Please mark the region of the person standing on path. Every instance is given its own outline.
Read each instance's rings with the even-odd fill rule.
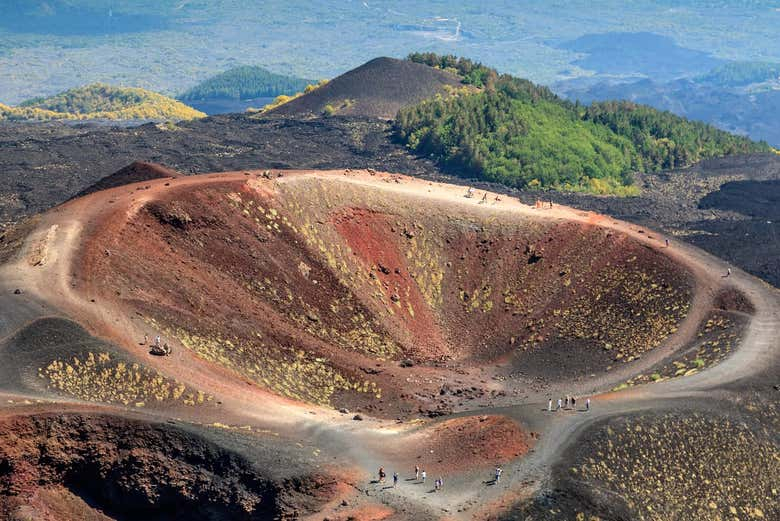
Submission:
[[[587,398],[586,401],[586,411],[589,411],[590,407],[590,398]]]
[[[566,395],[565,397],[564,408],[568,408],[569,402],[569,395]]]
[[[552,399],[548,399],[548,409],[547,407],[548,412],[551,412],[552,410]]]
[[[669,248],[669,239],[667,239],[669,238],[665,239],[665,247],[668,248]]]
[[[398,474],[399,473],[395,472],[393,474],[393,488],[395,488],[397,487],[398,479]]]
[[[576,409],[576,405],[575,407],[576,402],[576,398],[573,396],[572,395],[571,400],[572,409]]]
[[[426,481],[427,474],[425,470],[422,470],[421,473],[421,479],[422,483],[425,483]]]
[[[561,398],[558,398],[557,403],[557,410],[560,410],[562,407],[562,402]]]
[[[496,466],[495,471],[495,479],[494,481],[496,484],[499,483],[502,472],[502,470],[500,466]]]
[[[415,481],[419,481],[420,475],[420,469],[418,465],[415,465]]]

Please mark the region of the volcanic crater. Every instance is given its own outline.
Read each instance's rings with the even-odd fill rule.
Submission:
[[[150,337],[158,333],[187,350],[273,392],[295,400],[336,407],[369,407],[375,414],[394,417],[417,408],[422,400],[407,391],[403,376],[410,364],[440,375],[497,363],[522,370],[527,376],[559,380],[583,376],[638,359],[673,334],[688,314],[694,285],[690,273],[661,252],[634,239],[590,222],[511,213],[494,204],[409,195],[400,177],[387,177],[388,187],[339,176],[294,175],[277,181],[251,175],[194,185],[175,181],[156,191],[154,199],[126,208],[120,205],[91,230],[81,254],[81,292],[142,319]]]

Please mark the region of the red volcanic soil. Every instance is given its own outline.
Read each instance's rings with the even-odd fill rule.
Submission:
[[[147,193],[142,189],[132,191],[137,200],[128,206],[116,204],[87,229],[76,287],[84,295],[141,318],[150,337],[159,333],[175,346],[290,399],[337,407],[359,408],[386,417],[407,416],[440,401],[439,376],[454,368],[461,372],[486,363],[504,363],[529,376],[560,380],[602,371],[611,364],[635,359],[660,344],[686,316],[692,293],[690,274],[662,253],[620,233],[592,224],[506,213],[494,208],[400,193],[332,174],[326,177],[295,175],[274,180],[248,174],[202,180],[174,180]],[[427,366],[411,369],[424,382],[409,389],[409,370],[397,366],[405,358]]]
[[[399,322],[392,330],[410,334],[401,342],[410,347],[408,354],[419,360],[437,360],[446,359],[452,356],[448,345],[443,338],[432,309],[426,305],[424,298],[409,268],[408,260],[403,254],[403,245],[395,227],[390,221],[391,216],[360,208],[349,208],[333,217],[334,225],[352,251],[364,264],[372,279],[378,282],[393,303],[405,302],[407,306],[397,305],[395,311],[395,321]],[[407,229],[403,229],[404,236],[414,234]]]
[[[457,418],[440,422],[409,437],[404,444],[404,453],[398,455],[400,461],[407,461],[412,458],[411,466],[418,465],[432,476],[436,473],[446,473],[457,472],[509,462],[526,454],[534,442],[536,435],[528,432],[515,422],[503,416],[486,416]]]

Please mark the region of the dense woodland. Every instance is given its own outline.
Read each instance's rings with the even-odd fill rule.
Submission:
[[[426,53],[410,55],[409,59],[456,72],[466,84],[481,88],[459,90],[399,111],[395,124],[396,136],[416,153],[436,158],[442,165],[456,172],[517,187],[547,188],[627,195],[636,194],[632,173],[650,171],[686,166],[705,158],[745,152],[768,151],[770,147],[670,113],[627,102],[609,102],[583,106],[560,99],[547,88],[507,75],[500,75],[482,65],[465,59]]]
[[[178,99],[185,100],[233,99],[250,99],[262,97],[275,97],[281,95],[291,95],[304,89],[304,88],[313,81],[272,73],[262,67],[254,66],[241,66],[227,71],[208,79],[182,94]]]

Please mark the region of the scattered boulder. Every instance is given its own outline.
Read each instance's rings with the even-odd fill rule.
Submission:
[[[404,359],[399,363],[400,367],[406,368],[414,366],[414,362],[412,360],[408,359]]]
[[[359,414],[355,414],[352,419],[356,421],[362,421],[363,419],[363,417]]]

